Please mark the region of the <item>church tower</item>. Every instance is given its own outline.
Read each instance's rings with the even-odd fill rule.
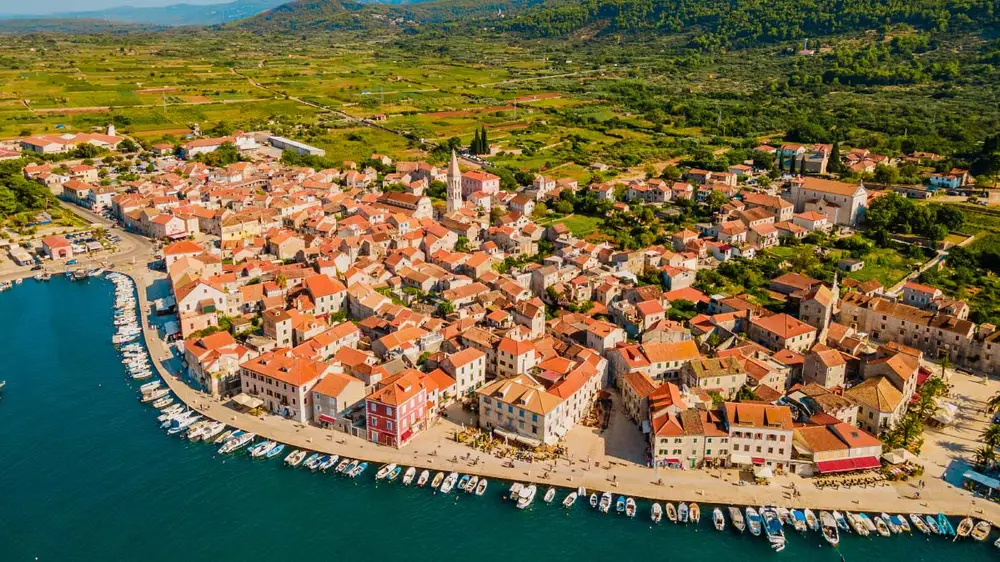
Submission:
[[[453,149],[447,176],[447,212],[451,213],[461,208],[463,204],[461,182],[461,174],[456,153]]]

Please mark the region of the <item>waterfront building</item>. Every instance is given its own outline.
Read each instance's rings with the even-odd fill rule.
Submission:
[[[728,432],[730,445],[729,462],[733,465],[756,466],[767,466],[777,470],[795,470],[791,465],[793,420],[790,409],[786,406],[781,406],[756,403],[741,403],[727,402],[723,404],[724,421]]]
[[[240,365],[256,355],[252,350],[238,343],[229,332],[221,331],[199,338],[190,338],[184,341],[184,356],[189,379],[196,382],[212,396],[228,395],[241,391]]]
[[[260,398],[268,411],[301,422],[308,422],[313,418],[312,397],[312,389],[333,369],[331,364],[288,355],[283,350],[265,353],[240,365],[241,388],[243,393]]]
[[[399,448],[406,446],[415,435],[426,428],[428,408],[428,389],[424,374],[413,369],[407,369],[378,383],[376,390],[365,398],[366,426],[368,441],[382,445]]]

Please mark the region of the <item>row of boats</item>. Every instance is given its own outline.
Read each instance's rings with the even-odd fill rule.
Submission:
[[[116,272],[107,273],[107,278],[112,281],[115,287],[114,322],[117,331],[112,338],[114,344],[125,346],[138,339],[142,332],[141,323],[137,314],[134,282],[126,275]],[[135,359],[127,355],[127,359]]]

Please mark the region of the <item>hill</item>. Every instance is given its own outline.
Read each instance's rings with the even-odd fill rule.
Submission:
[[[85,18],[13,18],[11,19],[0,19],[0,34],[62,33],[76,35],[82,35],[161,30],[162,26],[110,22],[99,19]]]
[[[881,28],[893,24],[907,24],[923,29],[943,31],[996,26],[1000,18],[1000,10],[995,0],[912,0],[905,2],[889,0],[841,0],[837,2],[803,2],[799,0],[548,0],[500,23],[498,29],[514,31],[531,37],[562,36],[585,30],[589,33],[609,34],[643,32],[671,33],[687,31],[698,31],[692,42],[700,47],[739,47],[807,37]]]
[[[50,15],[22,19],[41,20],[67,20],[72,19],[103,20],[113,22],[162,26],[209,25],[247,18],[282,4],[288,0],[236,0],[231,2],[218,4],[200,5],[182,3],[159,7],[139,7],[123,6],[101,10],[58,13]],[[14,17],[14,21],[22,18]]]

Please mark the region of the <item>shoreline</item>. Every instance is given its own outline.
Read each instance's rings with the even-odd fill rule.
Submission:
[[[1000,505],[959,489],[949,490],[955,497],[944,499],[922,498],[918,500],[885,494],[887,490],[896,491],[898,485],[840,491],[817,489],[813,487],[796,487],[801,495],[789,500],[785,494],[792,488],[787,485],[739,485],[702,470],[699,478],[712,480],[691,484],[683,482],[686,471],[664,471],[622,464],[610,469],[587,467],[584,462],[561,459],[554,462],[528,463],[513,460],[513,468],[501,464],[507,461],[462,445],[453,440],[436,444],[430,453],[417,442],[402,450],[381,447],[352,436],[271,416],[260,418],[236,411],[190,387],[180,374],[171,373],[162,361],[175,359],[150,321],[146,291],[153,285],[143,274],[124,267],[119,270],[135,283],[144,342],[159,376],[181,403],[208,418],[283,444],[287,447],[366,461],[370,463],[394,463],[433,471],[456,472],[497,480],[526,482],[570,490],[583,487],[592,492],[610,491],[615,494],[662,502],[697,502],[709,505],[744,507],[766,505],[791,506],[843,512],[945,514],[952,517],[973,516],[1000,528]],[[552,476],[544,476],[551,466]],[[613,470],[614,481],[607,476]]]

